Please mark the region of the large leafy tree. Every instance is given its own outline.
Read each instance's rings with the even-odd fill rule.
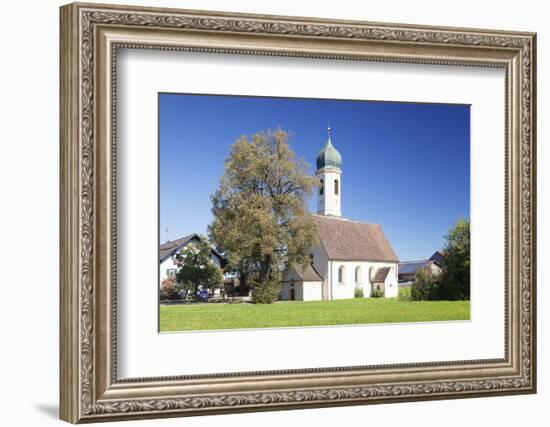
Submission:
[[[447,242],[444,251],[444,262],[439,291],[442,299],[459,300],[470,300],[470,220],[462,218],[457,221],[446,237]]]
[[[222,285],[223,276],[220,267],[212,261],[211,247],[209,241],[203,236],[198,244],[193,243],[186,246],[176,254],[176,262],[179,267],[176,276],[177,285],[179,289],[188,289],[196,293],[199,287],[213,289]]]
[[[264,131],[255,134],[251,137],[243,136],[232,145],[225,163],[225,169],[218,189],[212,196],[214,220],[209,228],[210,236],[220,250],[224,251],[231,265],[244,269],[241,273],[246,276],[247,284],[252,287],[256,302],[272,303],[278,296],[282,271],[289,266],[298,264],[305,265],[309,264],[309,250],[317,241],[318,236],[315,224],[307,211],[307,201],[316,183],[315,177],[308,173],[309,167],[305,161],[297,158],[289,144],[289,133],[280,129],[276,131]]]

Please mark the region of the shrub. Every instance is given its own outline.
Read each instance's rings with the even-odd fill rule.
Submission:
[[[362,288],[358,287],[356,287],[354,291],[354,297],[357,298],[362,298],[364,297],[364,293]]]
[[[255,303],[264,304],[270,304],[276,301],[280,295],[281,289],[281,283],[279,277],[273,277],[265,284],[261,284],[257,282],[252,282],[252,296]]]
[[[379,298],[384,297],[384,294],[382,290],[378,289],[373,289],[370,296],[373,298]]]
[[[411,301],[411,287],[400,287],[399,290],[398,300],[403,301]]]
[[[422,300],[438,300],[440,295],[439,288],[438,277],[432,273],[429,269],[424,268],[416,271],[414,282],[411,287],[410,296],[411,294],[411,300],[417,301]]]
[[[176,286],[176,280],[175,276],[169,276],[162,280],[160,288],[160,300],[172,300],[178,298],[178,290]]]

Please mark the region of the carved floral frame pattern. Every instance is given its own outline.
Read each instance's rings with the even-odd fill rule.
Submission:
[[[73,135],[62,132],[62,166],[67,166],[68,172],[62,172],[61,238],[78,242],[78,250],[62,246],[61,315],[61,418],[72,422],[89,421],[289,408],[486,395],[498,393],[530,393],[535,391],[535,229],[535,38],[534,34],[348,22],[251,15],[243,15],[82,4],[74,4],[62,7],[62,66],[79,65],[79,74],[62,69],[61,99],[62,110],[61,125],[73,128]],[[302,388],[254,392],[218,393],[172,397],[144,397],[132,399],[101,399],[96,395],[94,371],[97,367],[94,328],[96,282],[94,276],[96,258],[94,248],[96,212],[95,185],[97,172],[95,162],[96,91],[95,30],[102,25],[147,28],[154,30],[184,30],[227,33],[302,37],[311,39],[380,41],[416,45],[498,48],[518,52],[520,89],[519,100],[521,169],[519,182],[521,205],[521,241],[517,242],[521,254],[519,302],[520,312],[520,375],[501,378],[467,378],[448,381],[401,382],[347,387]],[[201,51],[328,58],[339,58],[333,54],[256,51],[252,49],[197,49]],[[425,60],[412,57],[373,57],[368,60],[386,60],[416,63],[462,64],[460,56],[449,60]],[[117,46],[162,49],[179,49],[169,45],[142,46],[129,42]],[[343,59],[366,60],[344,54]],[[116,361],[111,375],[116,383]],[[113,107],[112,123],[117,125]],[[71,277],[78,280],[78,286],[71,282]],[[116,62],[116,45],[112,54]],[[480,60],[479,65],[492,66]],[[114,74],[113,90],[117,82]]]

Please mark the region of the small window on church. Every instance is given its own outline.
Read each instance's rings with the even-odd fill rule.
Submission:
[[[360,267],[356,267],[355,272],[355,282],[356,284],[360,283],[361,271]]]
[[[344,266],[340,266],[338,270],[338,283],[343,284],[344,282]]]
[[[319,194],[322,195],[323,195],[324,191],[324,180],[322,179],[320,179],[320,185]]]
[[[339,194],[339,182],[337,178],[334,182],[334,194],[337,195]]]

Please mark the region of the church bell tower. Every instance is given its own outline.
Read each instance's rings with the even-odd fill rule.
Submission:
[[[327,142],[316,158],[316,167],[317,165],[316,175],[319,179],[319,183],[318,204],[317,213],[321,215],[341,217],[341,192],[342,158],[340,154],[332,144],[331,139],[331,130],[328,126],[328,138]]]

